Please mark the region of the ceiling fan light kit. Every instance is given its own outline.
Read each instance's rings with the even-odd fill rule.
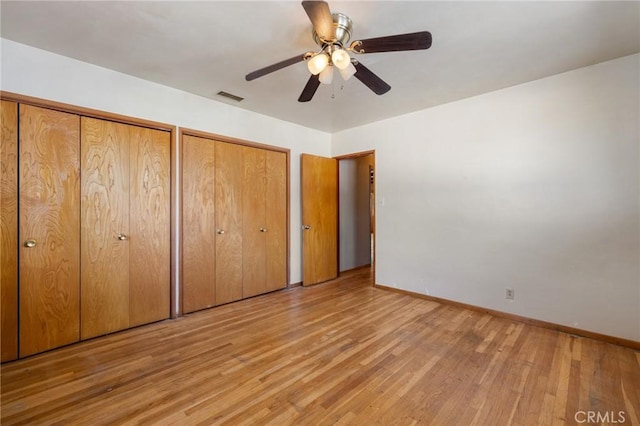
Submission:
[[[314,75],[320,74],[327,66],[329,63],[329,56],[324,53],[318,53],[310,58],[307,63],[309,72]]]
[[[349,17],[341,13],[331,13],[326,1],[302,1],[302,5],[312,24],[313,28],[312,35],[315,42],[320,48],[319,53],[307,52],[247,74],[246,80],[250,81],[270,73],[302,61],[307,61],[307,66],[311,75],[298,100],[300,102],[307,102],[311,100],[320,84],[331,84],[335,67],[345,81],[354,76],[376,94],[381,95],[390,90],[390,86],[358,61],[350,57],[348,50],[357,54],[428,49],[432,42],[431,34],[427,31],[353,41],[349,47],[345,48],[351,37],[353,24]]]
[[[324,68],[324,69],[319,75],[319,79],[322,84],[331,84],[333,79],[333,75],[334,71],[333,70],[334,66],[328,66]]]
[[[349,63],[346,68],[340,69],[342,68],[338,68],[338,70],[341,76],[345,81],[352,77],[356,72],[356,69],[354,65],[350,62]]]
[[[348,67],[351,63],[351,59],[347,51],[341,48],[337,48],[332,52],[331,57],[332,62],[336,67],[340,69],[344,69]]]

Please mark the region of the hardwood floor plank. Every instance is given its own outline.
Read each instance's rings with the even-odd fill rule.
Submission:
[[[623,413],[627,424],[638,424],[640,413],[640,357],[637,351],[586,338],[581,338],[474,311],[374,288],[367,269],[353,272],[331,282],[312,287],[297,287],[194,313],[181,318],[138,327],[1,365],[1,424],[105,424],[253,425],[414,424],[509,424],[518,425],[574,423],[577,410]]]

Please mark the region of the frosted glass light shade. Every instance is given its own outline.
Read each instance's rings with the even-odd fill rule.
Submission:
[[[327,66],[320,74],[319,79],[321,83],[326,84],[331,84],[333,79],[333,66]]]
[[[312,75],[316,75],[322,72],[327,66],[329,61],[329,56],[323,53],[321,53],[314,56],[307,61],[308,68]]]
[[[340,74],[345,81],[352,77],[356,72],[357,71],[353,64],[349,62],[348,66],[343,69],[338,68],[338,70]]]
[[[350,64],[350,57],[347,51],[343,49],[335,49],[331,55],[332,62],[337,68],[341,70],[347,68]]]

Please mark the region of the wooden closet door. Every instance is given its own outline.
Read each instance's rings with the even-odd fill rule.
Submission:
[[[129,126],[104,120],[81,117],[81,165],[82,187],[81,210],[82,271],[81,278],[81,338],[85,339],[123,329],[129,327],[129,224]]]
[[[243,165],[242,146],[221,142],[215,142],[216,147],[215,190],[216,219],[215,268],[216,305],[218,305],[241,299],[243,295],[242,287],[243,273],[242,265],[243,261],[243,212],[242,208],[243,196]]]
[[[18,164],[17,160],[18,138],[18,107],[16,103],[7,101],[1,101],[0,112],[1,127],[0,132],[0,237],[1,241],[0,252],[0,313],[1,317],[0,340],[1,353],[0,358],[2,362],[16,359],[18,355],[18,233],[17,200]]]
[[[215,289],[216,232],[215,213],[215,142],[209,139],[185,135],[182,139],[182,258],[182,296],[183,312],[187,313],[213,306],[216,302]]]
[[[243,298],[267,292],[267,288],[265,275],[266,269],[266,235],[268,231],[266,217],[266,200],[267,196],[266,173],[266,150],[248,147],[243,147],[243,162],[244,166],[243,183]]]
[[[20,357],[26,356],[77,341],[79,336],[80,248],[80,138],[79,134],[80,118],[75,115],[42,108],[20,105],[19,133],[20,171],[20,193],[19,198],[20,242]]]
[[[170,314],[170,138],[169,132],[133,126],[129,126],[130,138],[130,234],[129,238],[130,248],[130,303],[129,307],[130,327],[168,318]]]
[[[283,288],[287,286],[287,184],[287,171],[288,167],[286,154],[281,152],[266,151],[266,222],[268,231],[266,233],[266,291],[271,291]]]

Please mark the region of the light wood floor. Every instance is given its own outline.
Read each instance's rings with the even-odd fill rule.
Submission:
[[[343,424],[524,425],[575,424],[593,411],[621,423],[620,411],[626,424],[640,424],[640,354],[630,349],[561,333],[371,287],[366,269],[335,281],[310,288],[295,288],[111,335],[1,366],[1,424],[217,424]]]

